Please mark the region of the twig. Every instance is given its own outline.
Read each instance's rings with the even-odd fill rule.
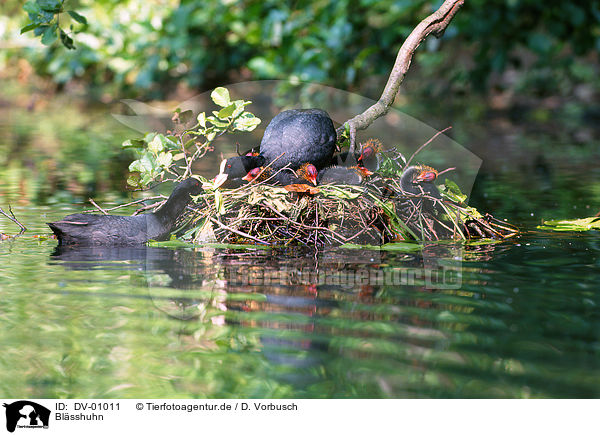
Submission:
[[[449,172],[457,169],[454,167],[451,168],[448,168],[444,170],[437,173],[437,175],[438,177],[443,174],[447,172]]]
[[[20,230],[19,234],[20,234],[24,233],[27,229],[23,224],[19,222],[17,218],[15,217],[11,207],[9,204],[9,209],[10,215],[5,212],[0,207],[0,213],[5,216],[19,226],[21,230]]]
[[[134,216],[135,216],[145,211],[156,208],[163,205],[165,201],[159,201],[161,202],[156,202],[152,204],[146,205],[145,206],[138,209],[131,215]]]
[[[109,215],[107,214],[109,213],[102,208],[91,198],[89,198],[89,200],[92,204],[93,205],[101,212],[105,215]]]
[[[420,151],[431,143],[440,135],[452,128],[452,126],[450,126],[438,132],[435,135],[422,145],[414,152],[408,160],[405,165],[405,169],[409,167],[411,162],[413,159]]]
[[[248,238],[262,244],[269,245],[271,244],[267,242],[252,236],[248,234],[234,229],[225,225],[219,221],[211,217],[210,218],[211,222],[218,224],[220,227],[224,229],[239,235],[243,237]]]
[[[113,207],[105,209],[103,210],[108,211],[113,211],[122,208],[137,204],[146,201],[160,199],[166,199],[166,196],[162,195],[157,195],[159,196],[148,197],[133,201]],[[86,210],[81,213],[90,213],[96,211],[94,210]]]
[[[438,10],[420,22],[406,39],[398,52],[394,65],[380,99],[373,105],[360,114],[347,121],[337,130],[339,137],[348,125],[350,135],[350,153],[354,153],[356,138],[356,131],[366,129],[379,117],[386,114],[393,103],[405,76],[410,66],[414,53],[423,40],[432,33],[437,37],[441,36],[454,16],[463,5],[465,0],[445,0]]]
[[[292,225],[299,226],[305,229],[314,230],[323,230],[327,231],[338,237],[344,244],[347,239],[342,236],[329,228],[309,226],[298,222],[293,221],[287,217],[276,210],[266,203],[264,203],[265,206],[278,215],[282,217]]]

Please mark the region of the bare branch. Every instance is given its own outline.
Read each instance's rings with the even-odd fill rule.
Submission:
[[[12,221],[19,226],[21,230],[19,234],[25,233],[24,232],[28,229],[22,224],[21,224],[15,216],[10,205],[9,204],[9,209],[10,215],[5,212],[0,207],[0,213]]]
[[[441,36],[454,16],[463,5],[465,0],[446,0],[439,9],[419,23],[404,42],[400,49],[384,90],[379,100],[365,111],[349,120],[338,129],[338,135],[342,133],[347,124],[350,132],[350,153],[354,153],[356,134],[357,130],[364,130],[374,122],[379,117],[386,114],[393,103],[403,80],[410,66],[414,53],[423,40],[432,33],[437,37]]]
[[[89,198],[90,203],[98,210],[105,215],[108,215],[108,212],[101,207],[91,198]]]

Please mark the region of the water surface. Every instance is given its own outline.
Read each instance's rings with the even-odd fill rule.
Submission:
[[[468,247],[431,243],[416,251],[390,251],[338,250],[319,253],[310,250],[117,248],[59,249],[56,240],[34,238],[33,234],[48,234],[43,222],[60,217],[65,211],[38,207],[14,209],[31,228],[25,235],[0,242],[0,340],[2,344],[0,390],[3,397],[120,398],[147,397],[196,398],[250,397],[339,398],[487,397],[500,398],[543,397],[600,397],[600,291],[600,243],[598,233],[562,234],[532,231],[506,242]],[[413,271],[448,267],[453,273],[444,286],[430,282]],[[3,221],[0,231],[7,233],[11,224]]]

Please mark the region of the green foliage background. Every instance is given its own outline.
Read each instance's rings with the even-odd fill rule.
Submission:
[[[38,73],[47,75],[60,85],[77,78],[103,91],[132,96],[162,97],[180,83],[206,90],[228,82],[251,79],[282,79],[317,82],[347,89],[368,86],[371,78],[385,79],[401,43],[419,21],[439,6],[439,2],[424,1],[370,0],[332,2],[320,0],[289,2],[248,0],[240,1],[204,2],[199,0],[121,1],[65,0],[62,8],[81,15],[60,13],[60,25],[73,40],[76,50],[68,50],[38,29],[34,29],[52,45],[48,50],[30,47],[11,50],[0,57],[2,63],[15,56],[26,56]],[[419,74],[433,77],[444,71],[444,82],[427,86],[424,91],[431,93],[491,90],[499,85],[535,95],[570,92],[575,84],[591,80],[598,71],[596,54],[600,47],[600,1],[544,2],[529,0],[468,0],[444,36],[444,42],[453,46],[442,49],[437,41],[431,40],[418,53]],[[14,23],[0,37],[6,39],[17,28],[31,23],[18,1],[10,0],[3,7],[7,12],[6,22]],[[514,81],[498,80],[498,74],[513,68],[525,73]],[[27,4],[38,2],[61,4],[60,0],[30,0]],[[68,30],[73,23],[73,34]]]

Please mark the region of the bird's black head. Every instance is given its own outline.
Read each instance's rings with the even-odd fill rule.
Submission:
[[[244,156],[237,156],[224,160],[221,165],[221,174],[227,174],[229,179],[244,177],[248,172],[257,167],[262,166],[264,160],[258,155],[246,155]]]
[[[204,192],[200,181],[196,178],[190,177],[180,183],[178,187],[186,191],[191,195],[199,195]]]

